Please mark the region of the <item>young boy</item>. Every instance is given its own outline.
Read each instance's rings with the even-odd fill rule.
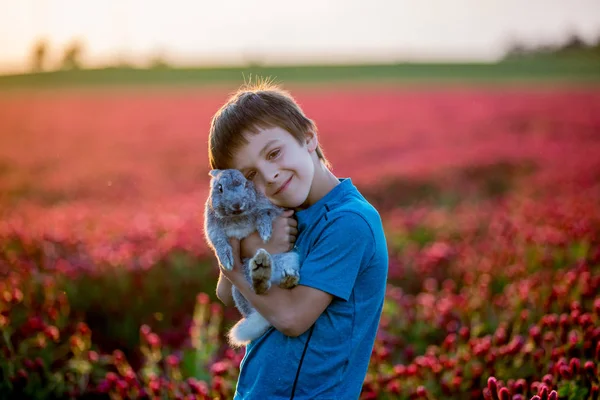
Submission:
[[[265,295],[255,295],[242,273],[240,257],[251,257],[259,247],[275,253],[288,252],[297,228],[290,211],[274,223],[274,233],[269,243],[263,244],[256,233],[241,241],[231,240],[236,264],[231,272],[222,269],[216,294],[227,305],[232,304],[231,285],[237,286],[250,303],[273,325],[264,335],[248,344],[237,384],[235,399],[357,399],[361,392],[382,310],[388,267],[388,253],[380,216],[358,191],[349,178],[339,179],[332,173],[318,143],[316,126],[304,113],[289,94],[267,83],[260,83],[254,86],[242,88],[213,116],[209,136],[209,158],[212,169],[237,168],[276,204],[296,213],[298,234],[294,248],[299,254],[301,263],[299,286],[288,290],[273,286]]]

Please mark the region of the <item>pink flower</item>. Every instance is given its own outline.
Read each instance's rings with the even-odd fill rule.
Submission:
[[[77,332],[83,336],[89,335],[91,332],[88,326],[85,322],[79,322],[77,325]]]
[[[207,383],[203,381],[199,381],[194,378],[190,377],[192,378],[188,378],[187,382],[191,389],[194,394],[208,395],[209,393],[209,389]]]
[[[154,395],[158,395],[160,393],[161,385],[159,380],[157,379],[152,379],[149,383],[148,385],[150,389]]]
[[[386,389],[389,393],[394,394],[400,394],[401,392],[401,387],[400,382],[396,380],[392,380],[387,384]]]
[[[549,390],[547,386],[543,384],[540,387],[538,394],[542,400],[547,400]]]
[[[30,370],[34,370],[35,368],[35,362],[30,359],[24,359],[23,361],[23,365],[24,365],[26,369]]]
[[[143,324],[140,328],[140,335],[144,338],[145,338],[151,333],[151,329],[147,324]]]
[[[514,385],[514,392],[518,394],[520,394],[524,393],[527,384],[525,380],[521,378],[516,381]]]
[[[12,300],[13,304],[17,304],[21,302],[23,298],[23,294],[21,290],[18,288],[13,288],[12,296]]]
[[[161,341],[158,335],[154,333],[150,333],[147,337],[148,344],[152,347],[156,348],[161,346]]]
[[[196,299],[199,304],[206,305],[210,303],[210,298],[208,294],[202,292],[197,295]]]
[[[88,351],[88,352],[87,356],[89,361],[93,363],[97,362],[99,360],[99,356],[97,352],[95,351]]]
[[[118,376],[113,372],[107,372],[105,376],[106,381],[110,384],[112,385],[116,383],[118,379]]]
[[[125,361],[125,357],[124,353],[120,350],[117,349],[113,351],[113,359],[115,364],[119,364]]]
[[[559,370],[560,374],[564,379],[569,380],[571,379],[572,375],[570,370],[569,367],[562,365]]]
[[[500,400],[510,400],[510,394],[509,390],[505,387],[502,387],[498,392],[498,396]]]
[[[210,311],[211,315],[215,316],[219,316],[223,314],[223,309],[221,305],[217,303],[213,303],[212,305],[211,303]]]
[[[470,337],[470,331],[468,327],[467,327],[464,326],[459,329],[459,336],[464,340],[468,340]]]
[[[590,314],[586,313],[582,314],[581,314],[578,319],[578,323],[581,327],[585,329],[586,328],[589,326],[593,325],[593,322],[591,317]]]
[[[424,386],[419,386],[416,390],[416,392],[417,396],[423,398],[427,397],[427,392]]]
[[[118,391],[121,395],[124,395],[129,387],[128,383],[124,380],[118,380],[116,383],[116,387]]]
[[[574,375],[576,375],[579,373],[580,369],[580,360],[576,358],[572,358],[569,363],[570,372]]]
[[[483,389],[482,392],[484,399],[485,400],[493,400],[493,398],[491,394],[491,391],[487,387]]]
[[[211,373],[215,375],[222,375],[226,373],[230,370],[232,364],[228,361],[224,360],[222,361],[214,362],[210,369]]]
[[[40,317],[36,316],[32,317],[28,320],[27,325],[28,329],[32,331],[32,332],[36,332],[44,330],[46,327],[46,325]]]
[[[497,399],[497,397],[498,387],[496,378],[492,376],[493,377],[489,377],[487,383],[487,388],[488,388],[493,399]]]
[[[564,313],[560,315],[559,320],[559,325],[564,329],[566,329],[568,327],[569,323],[569,318],[571,317],[565,313]]]
[[[596,372],[596,368],[593,362],[591,361],[587,361],[584,365],[584,369],[587,375],[591,377],[591,378],[595,377]]]
[[[539,343],[539,341],[541,338],[541,330],[537,325],[535,326],[534,326],[529,329],[529,333],[530,337],[535,341],[533,342]]]
[[[547,374],[543,376],[542,381],[544,384],[550,388],[552,387],[554,380],[554,379],[553,375],[549,374]]]
[[[136,383],[137,379],[136,373],[131,369],[129,369],[125,372],[124,376],[125,380],[128,384],[129,385],[133,386]]]
[[[401,364],[396,364],[393,369],[395,378],[396,377],[401,377],[405,374],[406,370],[406,368],[405,366]]]
[[[172,368],[174,368],[178,366],[180,362],[179,358],[175,355],[171,355],[168,355],[165,360],[167,364],[168,365]]]

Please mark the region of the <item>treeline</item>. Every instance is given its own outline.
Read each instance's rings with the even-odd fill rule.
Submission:
[[[526,45],[515,40],[509,47],[505,55],[504,59],[513,59],[526,58],[540,56],[553,56],[560,57],[579,56],[600,57],[600,34],[596,40],[591,43],[586,42],[578,34],[571,34],[564,43],[557,44],[547,43],[540,45]]]
[[[82,62],[82,58],[85,53],[85,46],[83,42],[77,40],[73,40],[62,48],[52,48],[51,44],[45,39],[41,39],[34,43],[31,51],[30,66],[31,72],[40,72],[59,69],[64,70],[74,70],[86,68]],[[161,54],[156,54],[148,60],[148,68],[168,68],[169,64]],[[113,67],[131,67],[125,59],[117,60]],[[55,60],[50,66],[51,52],[59,52],[58,64]]]
[[[588,43],[576,34],[571,34],[563,43],[557,44],[550,43],[539,45],[527,45],[519,41],[514,41],[508,47],[503,59],[509,60],[542,56],[571,57],[571,56],[600,57],[600,35],[593,43]],[[85,51],[84,43],[74,40],[58,50],[52,49],[49,42],[43,38],[34,43],[31,53],[30,68],[32,72],[39,72],[58,69],[71,70],[83,68],[82,57]],[[158,52],[148,60],[147,68],[170,68],[169,62]],[[50,66],[50,50],[57,51],[61,54],[57,64]],[[130,67],[126,60],[118,60],[113,67]]]

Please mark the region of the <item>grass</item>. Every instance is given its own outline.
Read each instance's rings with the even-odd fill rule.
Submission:
[[[270,76],[281,82],[302,84],[343,83],[393,83],[410,84],[497,83],[501,84],[514,83],[552,83],[587,84],[600,82],[600,58],[580,58],[558,59],[540,58],[536,59],[514,60],[495,63],[482,63],[430,64],[412,63],[377,65],[288,66],[274,67],[249,66],[245,67],[210,68],[157,68],[153,69],[113,68],[60,71],[4,76],[0,76],[0,90],[75,87],[104,87],[129,85],[138,86],[199,86],[226,84],[243,81],[251,75]]]

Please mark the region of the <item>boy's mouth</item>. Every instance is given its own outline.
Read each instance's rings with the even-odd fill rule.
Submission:
[[[276,195],[280,193],[286,189],[292,179],[292,177],[291,177],[283,183],[279,188],[279,189],[272,194],[275,195]]]

